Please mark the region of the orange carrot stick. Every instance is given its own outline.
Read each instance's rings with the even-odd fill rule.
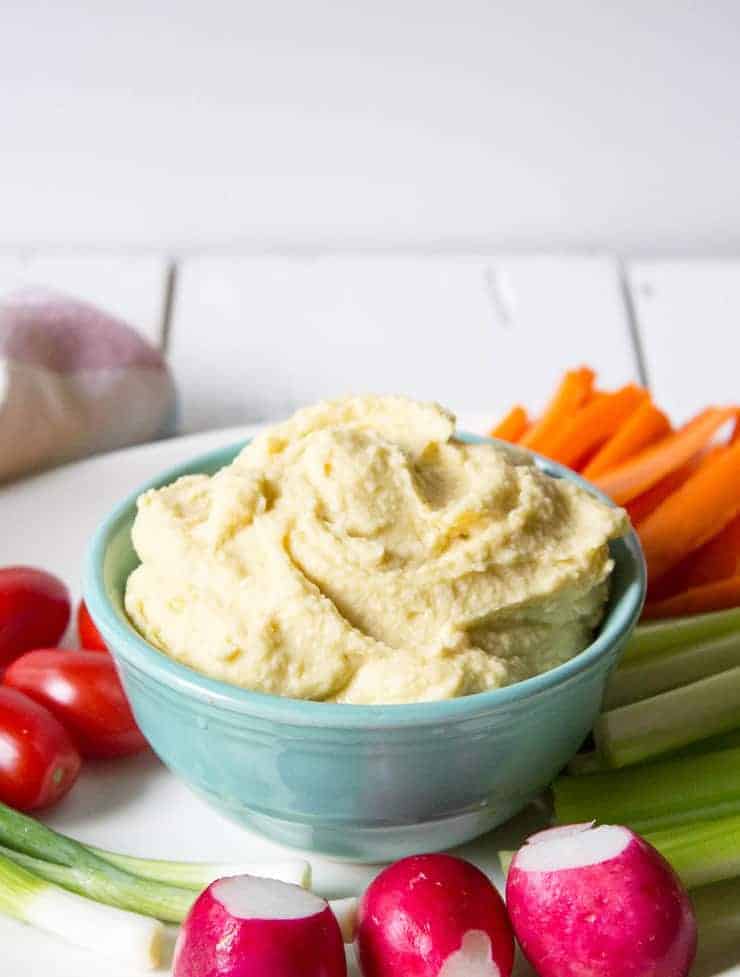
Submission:
[[[566,373],[540,420],[525,434],[520,443],[524,446],[540,452],[547,441],[563,422],[568,420],[574,411],[583,405],[591,393],[595,376],[594,371],[584,367]]]
[[[624,504],[645,492],[673,471],[681,467],[703,448],[722,425],[737,415],[737,408],[709,408],[682,428],[614,468],[594,479],[594,483],[619,504]]]
[[[635,385],[628,385],[612,393],[594,399],[575,413],[571,418],[565,421],[540,450],[558,462],[572,467],[617,432],[624,423],[648,396],[647,391]]]
[[[664,413],[655,406],[651,400],[646,400],[631,414],[582,471],[585,478],[593,478],[607,471],[630,458],[671,432],[670,422]]]
[[[511,409],[508,413],[490,432],[490,436],[514,443],[518,441],[527,429],[528,421],[527,411],[522,406],[518,405]]]
[[[740,441],[731,447],[719,452],[711,462],[703,466],[644,520],[639,527],[639,535],[645,554],[650,579],[656,580],[720,531],[740,513]]]
[[[733,607],[740,605],[740,574],[730,578],[692,588],[664,600],[646,603],[643,613],[643,619],[670,618],[715,611]]]
[[[634,526],[638,528],[642,521],[646,518],[690,477],[694,474],[700,464],[700,456],[697,455],[682,467],[670,473],[645,492],[628,502],[625,507]]]
[[[692,588],[700,586],[740,574],[740,516],[737,516],[718,534],[689,556],[659,581],[660,587],[656,587],[654,594],[656,598],[670,596]]]

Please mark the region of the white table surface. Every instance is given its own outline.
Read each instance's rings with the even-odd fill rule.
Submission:
[[[193,795],[151,755],[86,767],[77,785],[64,801],[46,816],[49,824],[83,840],[137,854],[176,858],[240,860],[284,854],[285,850],[225,820]],[[43,566],[63,577],[77,593],[84,549],[96,523],[114,502],[158,471],[202,451],[233,442],[251,429],[241,428],[201,434],[123,451],[71,465],[0,489],[3,531],[0,535],[0,564],[23,563]],[[117,965],[8,919],[0,918],[0,975],[8,977],[139,977]],[[542,813],[531,808],[512,823],[459,850],[500,882],[495,852],[511,848],[542,823]],[[312,857],[316,890],[327,895],[358,894],[375,869]],[[693,977],[740,976],[740,967],[731,968],[740,956],[740,928],[719,942],[714,938],[702,947]],[[482,417],[461,417],[462,427],[485,430]],[[532,973],[520,960],[516,977]]]

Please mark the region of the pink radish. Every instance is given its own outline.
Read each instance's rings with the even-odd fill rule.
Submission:
[[[696,923],[690,900],[672,868],[654,848],[626,827],[584,824],[537,833],[516,853],[510,866],[506,890],[507,903],[513,927],[524,954],[541,977],[687,977],[696,952]]]
[[[513,937],[502,899],[488,878],[470,863],[448,855],[428,854],[403,859],[381,872],[370,885],[361,899],[358,912],[356,944],[363,977],[510,977],[514,952]]]
[[[210,885],[197,899],[184,922],[176,945],[172,977],[346,977],[346,960],[339,924],[326,901],[300,887],[272,880],[243,875],[221,879]]]

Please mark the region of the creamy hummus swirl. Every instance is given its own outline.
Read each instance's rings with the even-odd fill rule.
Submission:
[[[629,527],[623,510],[605,505],[574,484],[544,475],[524,453],[487,444],[469,445],[454,439],[455,418],[441,407],[400,398],[366,396],[321,403],[260,435],[215,476],[193,475],[141,495],[131,537],[141,562],[128,580],[125,607],[136,628],[161,651],[209,676],[247,688],[289,697],[368,704],[447,699],[503,686],[545,671],[577,654],[589,643],[603,613],[612,563],[607,543]]]

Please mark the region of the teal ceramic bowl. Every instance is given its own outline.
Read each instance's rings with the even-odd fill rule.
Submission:
[[[208,678],[168,658],[145,641],[128,621],[123,606],[125,582],[138,561],[129,539],[138,493],[190,473],[213,473],[233,459],[241,443],[201,456],[140,487],[104,520],[91,543],[86,566],[85,599],[94,620],[112,652],[141,730],[166,765],[219,811],[283,844],[339,857],[375,862],[458,845],[507,820],[540,792],[578,749],[597,717],[607,677],[638,618],[645,593],[645,569],[639,544],[634,533],[612,544],[615,566],[607,615],[593,643],[572,660],[548,672],[508,687],[452,700],[405,705],[363,706],[303,701],[252,692]],[[571,471],[539,458],[540,466],[551,475],[580,481]]]

